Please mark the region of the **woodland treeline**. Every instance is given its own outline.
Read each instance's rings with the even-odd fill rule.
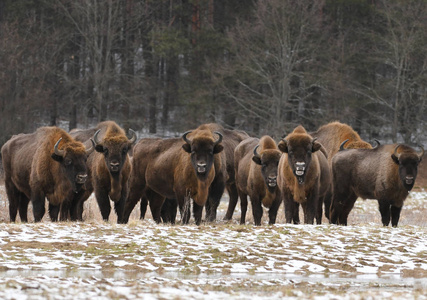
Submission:
[[[368,141],[375,138],[388,142],[422,143],[427,140],[427,0],[421,0],[117,0],[0,0],[0,146],[15,133],[33,131],[42,125],[57,125],[65,129],[84,128],[108,119],[143,133],[164,136],[177,134],[206,122],[217,122],[226,127],[242,129],[253,135],[270,134],[277,138],[289,132],[300,123],[310,131],[327,122],[337,120],[350,124]]]

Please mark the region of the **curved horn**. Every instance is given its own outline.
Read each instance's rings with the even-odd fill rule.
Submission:
[[[91,144],[92,142],[92,147],[91,147],[88,149],[86,149],[86,154],[88,155],[93,152],[93,149],[94,151],[96,145],[94,140],[91,138],[90,137]]]
[[[372,149],[376,149],[381,145],[379,141],[380,140],[375,139],[373,140],[377,143],[376,144]]]
[[[186,143],[191,144],[191,142],[187,139],[187,135],[193,131],[188,131],[186,132],[182,135],[182,138]]]
[[[219,144],[222,140],[223,139],[223,135],[219,132],[217,131],[215,131],[213,132],[219,136],[219,138],[215,143],[215,145]]]
[[[418,145],[421,149],[421,153],[418,154],[417,152],[419,159],[420,157],[420,161],[421,160],[425,152],[424,148],[420,145]]]
[[[137,137],[136,132],[133,130],[129,128],[129,133],[131,133],[131,137],[129,139],[130,143],[132,143],[132,144],[136,141]]]
[[[64,152],[66,151],[58,149],[58,146],[62,139],[62,137],[60,138],[59,139],[54,146],[54,153],[59,156],[63,157],[64,156]]]
[[[260,155],[257,151],[257,150],[259,147],[259,145],[258,145],[254,148],[253,155],[260,158]]]
[[[95,145],[101,144],[100,143],[100,141],[98,139],[98,135],[101,130],[100,129],[96,131],[93,137],[94,143],[95,141]]]
[[[398,159],[400,155],[401,154],[397,154],[397,150],[401,145],[402,144],[398,144],[395,148],[394,153],[393,151],[393,155],[397,157]]]
[[[319,138],[316,138],[318,137],[312,139],[312,144]]]
[[[346,140],[342,142],[339,148],[339,151],[345,150],[344,146],[349,140],[350,139],[346,139]]]

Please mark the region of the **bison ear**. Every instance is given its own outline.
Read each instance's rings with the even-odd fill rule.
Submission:
[[[183,150],[187,152],[187,153],[191,153],[191,145],[187,143],[186,143],[182,145]]]
[[[322,147],[322,145],[318,142],[315,141],[312,145],[312,152],[315,152],[321,149]]]
[[[104,147],[103,146],[98,144],[98,145],[95,146],[95,150],[98,152],[103,153],[104,151]]]
[[[285,153],[288,153],[287,141],[283,139],[279,142],[278,146],[279,150]]]
[[[392,160],[398,165],[399,165],[399,160],[397,156],[393,153],[391,156]]]
[[[214,154],[218,154],[219,153],[224,149],[222,145],[218,144],[214,146]]]
[[[56,161],[61,162],[63,159],[63,157],[58,155],[54,153],[52,153],[51,157]]]
[[[261,162],[261,158],[258,156],[253,156],[252,159],[256,164],[261,165],[262,163]]]

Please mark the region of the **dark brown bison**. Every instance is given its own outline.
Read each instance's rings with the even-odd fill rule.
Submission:
[[[69,133],[77,140],[88,143],[88,140],[93,137],[96,151],[91,154],[88,159],[89,178],[86,190],[75,197],[74,202],[77,209],[77,219],[82,219],[83,203],[90,195],[94,191],[97,202],[104,220],[108,221],[111,210],[110,199],[114,202],[114,207],[117,214],[118,223],[122,223],[124,205],[127,197],[128,189],[128,179],[130,175],[131,169],[130,159],[128,153],[136,140],[136,133],[130,129],[130,137],[127,137],[125,131],[117,124],[113,121],[106,121],[98,124],[96,128],[81,130],[74,130]]]
[[[414,184],[417,174],[418,166],[424,153],[424,148],[419,154],[410,146],[399,144],[377,146],[375,149],[353,149],[343,150],[337,153],[333,159],[332,163],[333,183],[333,195],[331,207],[331,217],[330,222],[336,224],[347,225],[347,219],[350,212],[358,196],[363,199],[377,199],[379,204],[379,208],[384,226],[388,226],[391,218],[391,223],[393,227],[397,226],[404,201],[408,195]]]
[[[224,149],[222,153],[220,154],[224,163],[220,165],[220,169],[215,169],[215,178],[210,188],[208,201],[207,201],[205,206],[206,210],[206,220],[211,222],[216,219],[217,209],[225,187],[229,196],[229,204],[227,212],[224,218],[226,220],[231,219],[238,199],[238,195],[235,182],[234,159],[234,149],[240,142],[249,137],[249,135],[243,131],[226,129],[221,125],[213,123],[199,125],[200,126],[194,130],[209,130],[212,132],[218,132],[222,134],[223,138],[221,143]],[[176,216],[176,207],[177,203],[176,199],[169,199],[167,198],[164,203],[161,214],[163,221],[173,221]],[[141,218],[144,217],[148,201],[143,197],[141,200]]]
[[[182,139],[178,138],[163,139],[149,138],[140,140],[135,147],[132,162],[132,174],[129,184],[130,191],[125,210],[124,221],[127,222],[130,214],[141,197],[149,200],[151,212],[155,221],[160,222],[161,209],[165,198],[176,199],[181,213],[182,223],[187,224],[190,218],[190,198],[193,198],[193,212],[196,224],[201,224],[202,210],[207,201],[211,186],[216,176],[216,170],[220,170],[222,162],[219,154],[223,151],[222,140],[222,134],[208,130],[196,130],[184,133]]]
[[[22,222],[27,222],[27,210],[30,199],[32,203],[35,223],[41,221],[45,212],[45,197],[49,203],[49,214],[52,221],[57,221],[60,207],[70,207],[74,194],[79,192],[83,189],[87,179],[87,171],[86,162],[87,156],[94,148],[86,149],[82,143],[75,140],[65,131],[56,127],[40,127],[36,132],[29,134],[22,134],[14,136],[4,144],[1,150],[5,176],[5,185],[9,203],[10,220],[14,223],[18,210]],[[67,215],[61,215],[61,220],[66,220]]]
[[[302,126],[297,126],[294,131],[279,142],[278,147],[284,154],[279,161],[278,184],[285,206],[285,217],[287,223],[299,223],[299,203],[302,207],[304,212],[304,223],[313,225],[315,216],[317,224],[321,224],[322,212],[321,208],[322,204],[322,200],[329,190],[331,181],[326,152],[321,144],[314,138],[306,132]]]
[[[309,134],[313,137],[318,139],[317,141],[322,144],[326,151],[328,156],[329,167],[331,171],[332,161],[334,156],[339,150],[341,144],[346,140],[349,140],[345,145],[345,149],[371,149],[372,147],[370,144],[362,140],[357,132],[350,126],[346,124],[335,121],[322,126],[315,132]],[[331,192],[324,196],[325,212],[325,216],[329,219],[330,206],[331,202],[332,196]],[[332,188],[329,190],[332,191]]]
[[[264,136],[260,139],[254,138],[249,138],[243,141],[236,147],[234,159],[235,165],[236,182],[239,196],[241,200],[241,218],[240,223],[244,225],[247,208],[247,196],[249,196],[251,202],[254,221],[255,225],[261,225],[261,220],[263,213],[262,205],[269,209],[269,224],[274,224],[276,220],[277,212],[281,202],[280,194],[277,185],[277,173],[279,160],[282,154],[279,150],[274,140],[268,136]]]

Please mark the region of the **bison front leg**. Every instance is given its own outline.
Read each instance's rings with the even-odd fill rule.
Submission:
[[[206,221],[208,222],[212,222],[216,221],[217,209],[220,203],[221,198],[224,192],[225,186],[225,180],[223,176],[221,175],[217,175],[219,176],[216,176],[209,189],[209,194],[208,199],[205,206],[206,206]]]
[[[168,223],[175,224],[176,217],[177,211],[177,201],[176,199],[172,199],[166,198],[162,206],[161,211],[161,217],[164,223]]]
[[[247,194],[246,194],[241,191],[237,192],[239,193],[240,200],[241,212],[240,224],[245,224],[246,220],[246,216],[248,203]]]
[[[164,203],[165,199],[163,196],[151,190],[147,190],[146,195],[149,201],[150,208],[151,212],[153,218],[156,223],[160,223],[161,221],[161,209]]]
[[[148,201],[147,197],[143,196],[142,196],[140,200],[140,220],[142,220],[145,218],[146,210],[147,212]],[[126,207],[125,210],[126,212]]]
[[[261,201],[258,196],[250,196],[254,221],[254,224],[257,226],[261,225],[261,221],[263,213],[263,209],[262,206]]]
[[[34,221],[39,223],[42,219],[45,213],[45,196],[42,192],[38,191],[33,191],[31,198],[32,206],[33,204],[33,209]]]
[[[196,225],[200,225],[201,223],[202,218],[203,206],[198,205],[194,200],[193,203],[193,213]],[[216,215],[216,210],[215,213]]]
[[[6,191],[9,202],[9,213],[10,221],[15,223],[18,210],[19,209],[20,216],[21,214],[21,206],[22,198],[21,193],[12,182],[10,179],[6,179],[5,182]],[[25,219],[27,219],[27,217],[25,214]],[[22,217],[21,216],[21,221],[23,221]],[[27,204],[28,206],[28,201]]]
[[[318,188],[316,185],[311,194],[307,197],[307,201],[302,204],[303,209],[304,213],[304,223],[307,224],[314,224],[314,220],[316,213],[318,209],[319,200],[318,193]]]
[[[388,226],[390,222],[391,216],[390,205],[388,201],[380,200],[378,200],[379,208],[380,213],[381,215],[383,226]]]
[[[391,222],[393,227],[397,227],[398,225],[399,220],[402,207],[397,207],[392,205],[391,208]]]
[[[24,193],[20,193],[19,196],[19,213],[21,221],[22,222],[28,222],[27,215],[28,209],[28,205],[30,200]],[[16,216],[16,213],[15,214]]]
[[[66,216],[65,213],[61,215],[61,221],[65,221],[67,218],[69,210],[69,205],[67,205],[64,201],[61,205],[53,205],[49,203],[48,210],[49,216],[51,220],[51,221],[56,222],[58,221],[59,211],[60,213],[61,206],[63,207],[63,211],[66,212]]]
[[[128,195],[128,191],[126,185],[127,184],[122,184],[123,187],[121,191],[121,195],[119,200],[114,203],[115,213],[116,211],[117,216],[117,220],[118,224],[123,224],[128,222],[124,222],[124,213],[125,203]]]
[[[229,197],[229,201],[227,211],[223,219],[227,221],[232,219],[233,214],[239,198],[237,188],[235,183],[234,183],[227,186],[227,190]]]
[[[295,202],[293,198],[293,196],[289,191],[285,191],[283,197],[284,205],[285,217],[286,223],[291,223],[298,224],[300,223],[299,216],[299,203]]]
[[[276,197],[274,201],[269,209],[269,213],[268,211],[269,217],[269,223],[270,225],[275,224],[278,211],[281,201],[281,199],[279,195],[276,195]]]
[[[141,199],[141,214],[140,218],[143,219],[147,208],[147,203],[148,199],[144,196],[144,190],[146,187],[145,181],[136,181],[135,177],[131,177],[129,183],[129,191],[128,196],[126,200],[123,215],[123,223],[127,223],[132,212],[138,201]]]
[[[111,210],[110,200],[108,195],[108,191],[100,188],[95,190],[95,195],[101,214],[104,221],[108,221]]]
[[[179,205],[179,208],[181,216],[181,220],[182,224],[188,224],[191,214],[191,198],[188,196],[182,197],[178,196],[176,197]]]

